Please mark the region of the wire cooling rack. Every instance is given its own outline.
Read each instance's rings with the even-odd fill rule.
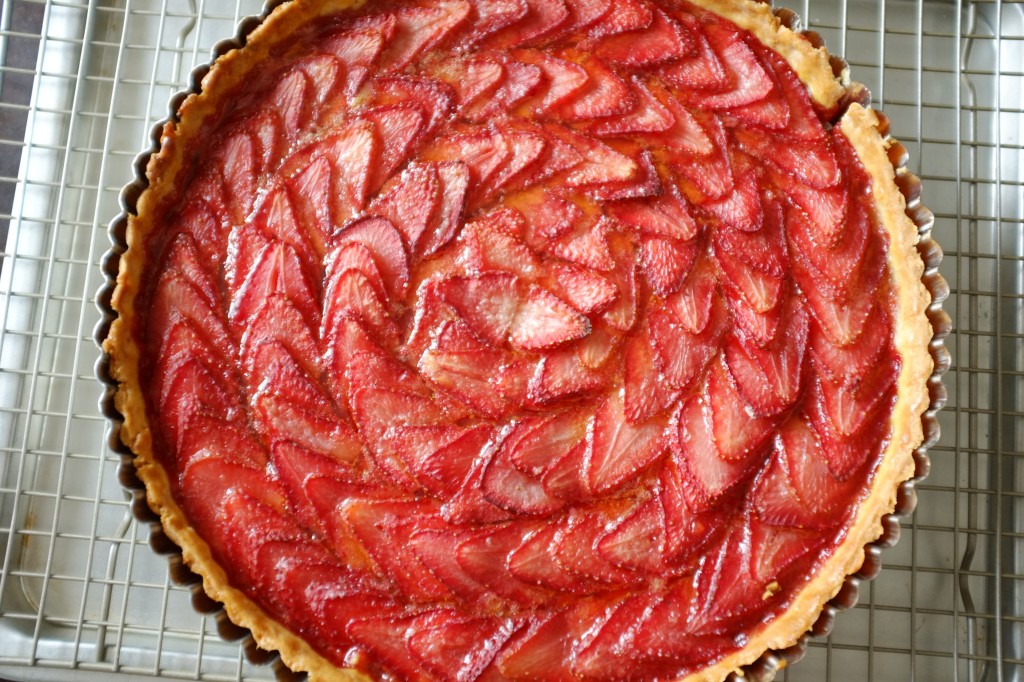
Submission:
[[[106,223],[119,212],[118,195],[172,94],[186,86],[191,68],[207,61],[212,44],[233,35],[238,18],[261,11],[257,1],[147,0],[3,0],[0,18],[0,246],[0,448],[0,677],[18,680],[82,680],[160,676],[210,680],[267,679],[275,672],[247,662],[241,644],[224,642],[213,619],[192,609],[190,591],[173,583],[167,561],[148,548],[149,527],[135,520],[116,475],[118,457],[108,447],[93,367],[100,355],[91,334],[99,319],[93,296],[102,283],[100,260],[109,246]],[[911,154],[911,168],[925,183],[924,201],[936,214],[934,236],[947,252],[941,271],[953,289],[944,306],[956,324],[948,345],[955,365],[945,378],[951,401],[940,417],[944,438],[931,452],[932,473],[918,488],[918,512],[903,523],[903,539],[884,555],[880,577],[862,586],[859,606],[839,615],[831,637],[811,643],[804,661],[780,674],[782,681],[1024,681],[1024,211],[1024,3],[802,0],[789,3],[867,85]]]

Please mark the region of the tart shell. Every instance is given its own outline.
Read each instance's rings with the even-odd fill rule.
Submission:
[[[845,65],[830,58],[815,35],[794,31],[792,13],[773,12],[768,4],[748,0],[695,0],[693,4],[704,7],[752,32],[763,43],[784,57],[824,111],[842,113],[842,128],[871,178],[878,218],[889,237],[888,263],[895,288],[900,292],[894,329],[894,346],[903,359],[892,416],[892,437],[866,496],[839,545],[781,615],[753,632],[743,647],[685,681],[722,680],[731,675],[770,680],[776,670],[803,656],[806,634],[823,635],[829,631],[835,611],[853,606],[860,578],[870,579],[879,571],[878,549],[893,544],[900,534],[896,516],[909,513],[914,507],[913,481],[925,475],[929,466],[925,450],[939,438],[935,413],[946,400],[940,378],[950,362],[942,343],[952,324],[940,306],[949,289],[937,270],[942,254],[930,236],[933,217],[919,202],[920,182],[906,170],[906,150],[888,135],[888,120],[866,107],[864,87],[848,81]],[[113,247],[103,263],[107,281],[97,297],[104,317],[95,334],[104,351],[97,372],[108,388],[101,404],[111,423],[109,443],[122,454],[121,481],[135,495],[135,516],[152,524],[152,545],[172,555],[177,580],[200,584],[199,605],[226,614],[224,634],[241,634],[229,624],[251,631],[250,658],[259,659],[258,649],[278,651],[286,670],[309,672],[311,679],[364,680],[369,677],[355,669],[339,669],[238,590],[172,498],[170,481],[155,455],[138,372],[140,351],[130,330],[146,257],[142,245],[156,227],[152,217],[175,191],[177,178],[189,164],[190,142],[219,110],[214,93],[243,81],[294,30],[321,15],[359,6],[350,0],[292,1],[286,9],[241,23],[237,39],[217,45],[214,65],[196,70],[191,91],[172,99],[170,118],[154,130],[153,147],[136,161],[137,179],[122,192],[122,213],[110,226]]]

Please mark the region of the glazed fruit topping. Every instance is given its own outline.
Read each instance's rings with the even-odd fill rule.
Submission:
[[[168,238],[153,246],[141,325],[154,435],[185,511],[241,588],[276,618],[304,634],[330,659],[408,679],[559,680],[665,679],[696,670],[738,648],[742,632],[780,612],[841,534],[889,436],[881,429],[895,397],[900,362],[895,353],[884,234],[873,211],[869,178],[830,113],[817,108],[784,59],[720,18],[680,3],[591,0],[448,0],[438,3],[375,3],[309,29],[305,46],[254,82],[236,110],[208,134],[180,205],[163,218]]]

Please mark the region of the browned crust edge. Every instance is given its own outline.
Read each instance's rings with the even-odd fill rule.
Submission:
[[[231,621],[249,630],[261,648],[278,650],[284,663],[293,670],[309,672],[312,680],[367,680],[365,673],[335,667],[302,639],[275,621],[240,591],[230,586],[228,577],[172,498],[167,474],[155,458],[138,373],[139,351],[126,320],[133,319],[145,258],[143,245],[155,226],[150,214],[169,195],[184,164],[184,145],[217,110],[216,93],[237,83],[293,30],[317,16],[359,5],[359,0],[296,0],[272,12],[246,39],[245,50],[232,50],[219,58],[202,81],[201,90],[187,97],[172,120],[164,124],[158,151],[151,155],[145,171],[149,186],[138,198],[135,216],[129,216],[126,234],[127,250],[122,254],[110,306],[116,316],[102,342],[116,390],[114,405],[123,418],[119,437],[133,452],[136,471],[145,488],[148,505],[158,515],[165,535],[180,547],[185,563],[202,578],[204,592],[223,605]],[[881,134],[875,113],[854,103],[843,117],[843,129],[871,177],[880,221],[890,236],[889,263],[895,287],[901,292],[895,342],[903,360],[893,415],[893,436],[872,485],[844,541],[783,614],[756,633],[743,648],[706,669],[685,678],[685,682],[724,680],[731,672],[743,677],[743,670],[769,650],[784,650],[798,643],[848,579],[861,568],[867,546],[883,534],[882,520],[894,510],[900,485],[915,475],[913,453],[923,440],[921,416],[929,406],[928,381],[934,366],[928,347],[934,332],[926,314],[932,298],[922,283],[924,266],[917,250],[918,231],[906,213],[906,203],[895,182],[897,172],[886,153],[893,141]],[[814,99],[826,109],[839,105],[849,85],[833,75],[826,50],[815,47],[773,15],[768,5],[750,0],[690,0],[749,30],[762,42],[782,55],[805,83]]]

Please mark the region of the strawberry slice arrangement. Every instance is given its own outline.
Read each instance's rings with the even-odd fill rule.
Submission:
[[[232,608],[268,643],[282,647],[291,665],[321,673],[347,668],[407,680],[665,680],[700,674],[720,677],[758,656],[746,643],[785,615],[856,525],[897,434],[888,425],[900,395],[899,297],[875,180],[852,142],[841,98],[816,98],[784,56],[726,18],[687,2],[573,0],[446,0],[372,3],[312,21],[234,85],[181,153],[187,161],[148,215],[148,239],[134,249],[145,270],[120,304],[148,426],[143,440],[188,531],[177,535],[189,558],[216,566]],[[813,622],[814,613],[798,616],[794,638]],[[114,349],[115,367],[132,363],[131,353]]]

